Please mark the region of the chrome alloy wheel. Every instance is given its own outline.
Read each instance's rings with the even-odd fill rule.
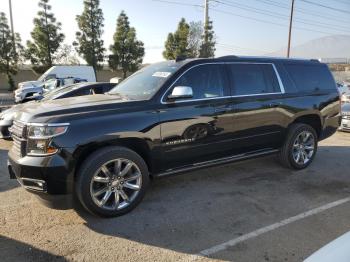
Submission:
[[[142,185],[142,176],[139,168],[135,163],[127,159],[118,158],[110,161],[101,166],[98,171],[94,175],[90,184],[90,193],[93,200],[96,205],[102,208],[110,210],[120,210],[130,205],[137,196],[138,195]]]
[[[292,151],[294,161],[298,164],[300,165],[304,165],[308,163],[312,158],[314,154],[315,148],[315,140],[314,136],[311,132],[307,131],[303,131],[298,135],[294,141],[293,146],[293,153]]]

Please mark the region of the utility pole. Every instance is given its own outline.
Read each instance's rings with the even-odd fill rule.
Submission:
[[[209,0],[203,0],[205,1],[204,6],[204,37],[205,39],[204,40],[206,44],[208,41],[208,36],[207,32],[209,21]]]
[[[204,6],[204,26],[206,26],[209,22],[209,0],[203,0],[205,1]]]
[[[292,32],[293,18],[294,12],[294,8],[295,0],[292,0],[291,10],[290,19],[289,32],[288,43],[287,54],[287,58],[291,57],[290,56],[291,40]]]
[[[12,0],[9,0],[9,9],[10,19],[11,29],[12,35],[13,49],[16,54],[15,34],[14,33],[13,19],[12,10]]]

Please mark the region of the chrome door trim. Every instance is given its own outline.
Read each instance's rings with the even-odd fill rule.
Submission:
[[[157,174],[155,174],[155,176],[160,177],[171,175],[178,173],[186,172],[206,167],[233,162],[248,159],[267,155],[274,154],[280,151],[279,149],[270,149],[272,148],[264,150],[260,150],[256,152],[241,154],[212,160],[208,161],[195,163],[191,165],[180,168],[165,170],[167,171]]]
[[[279,86],[282,94],[286,93],[285,92],[285,89],[282,81],[278,71],[275,65],[275,64],[272,63],[272,66],[275,72],[276,76],[278,80]]]
[[[191,102],[198,101],[203,101],[217,99],[221,99],[239,97],[263,96],[270,95],[279,94],[283,94],[285,93],[285,89],[282,81],[278,71],[274,63],[264,62],[213,62],[209,63],[203,63],[194,65],[189,68],[183,72],[180,76],[176,78],[166,91],[163,94],[160,100],[161,104],[174,104]],[[199,66],[208,65],[224,65],[227,64],[250,64],[267,65],[271,65],[274,71],[277,78],[279,84],[280,92],[268,93],[256,94],[240,95],[224,96],[207,98],[193,99],[186,100],[180,101],[168,102],[164,101],[164,97],[168,92],[181,77],[189,71]]]

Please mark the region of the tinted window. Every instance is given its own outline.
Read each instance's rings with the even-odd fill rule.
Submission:
[[[95,94],[104,94],[105,92],[104,93],[103,86],[101,85],[97,86],[95,86],[91,89],[93,89]]]
[[[193,90],[193,99],[198,99],[218,97],[224,96],[225,78],[224,71],[222,65],[201,65],[195,67],[191,69],[182,76],[176,82],[173,86],[190,86]]]
[[[280,89],[277,78],[272,65],[262,64],[228,64],[229,72],[231,77],[233,93],[235,95],[249,95],[256,94],[273,93],[280,92]]]
[[[107,84],[109,85],[104,85],[103,88],[103,93],[109,92],[112,88],[116,87],[116,84]]]
[[[332,76],[327,66],[321,64],[317,65],[308,65],[290,64],[286,64],[285,67],[295,84],[298,90],[309,91],[332,89],[336,88],[333,80]]]

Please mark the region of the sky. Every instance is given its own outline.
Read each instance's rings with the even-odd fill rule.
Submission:
[[[216,35],[217,47],[216,56],[231,55],[264,55],[287,47],[290,8],[291,0],[210,0],[209,16],[212,21]],[[204,13],[202,6],[205,0],[99,0],[104,14],[105,23],[103,38],[107,49],[111,45],[116,26],[116,19],[123,9],[129,17],[131,26],[136,27],[138,39],[144,42],[146,53],[144,59],[144,63],[151,63],[163,60],[162,53],[168,33],[175,31],[179,20],[183,17],[188,21],[203,21]],[[295,20],[292,38],[292,47],[323,36],[339,34],[345,34],[350,35],[350,0],[295,0]],[[70,45],[75,39],[75,32],[78,30],[75,17],[83,11],[83,0],[49,0],[58,21],[62,23],[62,31],[66,35],[65,42]],[[23,43],[30,38],[30,33],[33,28],[33,19],[38,10],[38,0],[12,0],[15,31],[21,34]],[[8,16],[8,0],[0,0],[0,12],[5,12]]]

